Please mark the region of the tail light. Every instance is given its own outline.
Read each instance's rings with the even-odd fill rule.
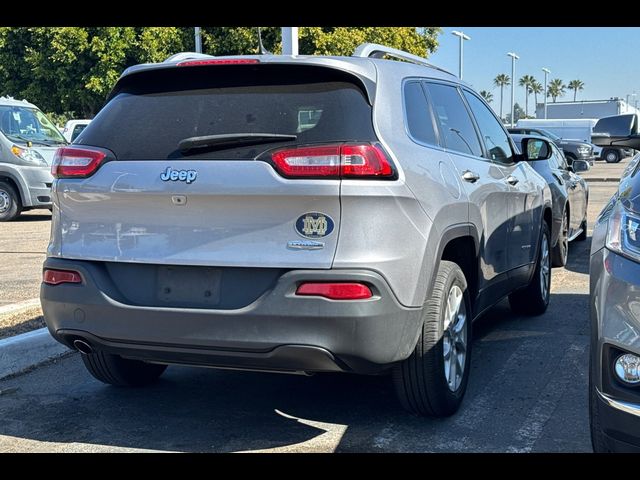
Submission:
[[[82,279],[79,273],[75,271],[61,270],[49,269],[45,269],[43,273],[43,283],[50,285],[56,285],[64,283],[81,283]]]
[[[358,300],[372,298],[372,292],[368,286],[360,283],[349,283],[341,282],[339,283],[304,283],[298,286],[296,291],[296,295],[307,296],[319,296],[334,300]]]
[[[315,146],[280,149],[271,154],[272,161],[277,171],[282,175],[289,178],[382,178],[386,179],[395,178],[395,173],[391,162],[381,146],[374,144],[346,144],[342,145],[335,145]]]
[[[52,164],[51,171],[52,175],[56,178],[81,178],[90,176],[97,170],[104,160],[106,156],[104,152],[88,148],[72,147],[62,147],[57,150]]]

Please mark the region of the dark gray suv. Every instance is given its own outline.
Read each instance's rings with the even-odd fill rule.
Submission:
[[[440,416],[454,414],[462,400],[470,371],[472,322],[507,295],[516,312],[542,314],[549,303],[551,203],[550,187],[526,162],[551,156],[550,143],[534,138],[519,155],[501,122],[478,94],[451,74],[428,65],[422,58],[379,45],[363,44],[352,57],[294,56],[252,56],[218,57],[182,53],[163,62],[127,68],[109,96],[106,105],[70,147],[59,149],[54,164],[52,232],[40,295],[48,328],[56,339],[80,351],[86,367],[98,380],[115,385],[143,385],[156,379],[170,363],[280,372],[392,373],[400,402],[413,413]],[[399,57],[405,62],[385,60],[381,56]]]

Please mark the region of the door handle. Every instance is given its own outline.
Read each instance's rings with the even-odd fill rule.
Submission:
[[[506,179],[506,182],[513,186],[514,186],[519,183],[519,180],[515,177],[513,175],[509,175]]]
[[[472,171],[468,170],[466,170],[463,174],[462,176],[463,180],[468,181],[466,182],[474,183],[480,179],[480,175]]]

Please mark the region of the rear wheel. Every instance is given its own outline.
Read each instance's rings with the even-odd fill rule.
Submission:
[[[607,150],[603,152],[603,156],[606,162],[609,163],[617,163],[621,160],[621,156],[619,150],[613,149],[607,149]]]
[[[22,210],[22,203],[18,194],[12,185],[6,182],[0,181],[0,222],[10,221],[18,217]]]
[[[569,212],[565,211],[561,227],[556,246],[552,249],[552,267],[563,267],[567,264],[569,241],[568,243],[569,227]]]
[[[462,271],[455,263],[441,260],[434,286],[433,291],[423,307],[423,323],[421,335],[411,356],[395,367],[393,371],[393,381],[399,400],[405,409],[418,415],[436,416],[440,417],[451,415],[457,411],[466,391],[470,363],[471,345],[471,307],[466,280]]]
[[[142,386],[150,384],[157,380],[167,367],[166,365],[152,364],[136,360],[126,359],[119,356],[102,352],[96,352],[89,354],[82,354],[81,356],[85,366],[90,373],[98,380],[104,383],[123,387]]]
[[[551,273],[550,238],[549,228],[546,222],[543,222],[539,248],[538,249],[538,258],[533,277],[529,285],[525,288],[517,291],[509,295],[509,301],[511,308],[514,312],[529,315],[540,315],[544,313],[548,307],[550,295]]]

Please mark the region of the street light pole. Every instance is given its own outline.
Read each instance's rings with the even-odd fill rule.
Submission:
[[[470,37],[461,31],[452,31],[451,33],[455,36],[460,37],[459,46],[459,78],[462,79],[463,77],[463,44],[464,40],[470,40]]]
[[[541,68],[544,73],[544,119],[547,119],[547,77],[550,72],[550,70],[546,68]]]
[[[198,53],[202,53],[201,31],[201,27],[194,27],[195,31],[195,51]]]
[[[510,52],[506,54],[512,59],[511,94],[511,127],[515,127],[514,107],[515,103],[515,91],[514,87],[515,81],[515,61],[520,58],[516,53]]]

